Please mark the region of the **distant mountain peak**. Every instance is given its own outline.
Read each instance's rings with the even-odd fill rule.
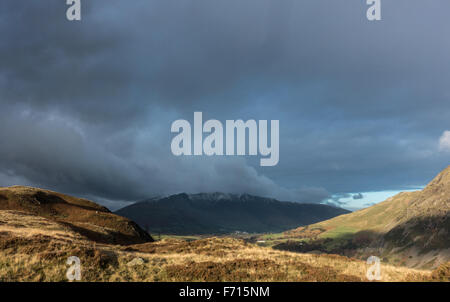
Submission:
[[[236,197],[235,196],[234,194],[230,194],[219,192],[215,192],[211,193],[202,193],[192,194],[188,194],[189,198],[195,200],[215,200],[213,201],[222,200],[230,200]]]
[[[240,201],[259,200],[263,200],[278,201],[275,199],[269,198],[253,195],[246,193],[239,194],[233,193],[214,192],[210,193],[205,193],[187,194],[189,199],[192,200],[216,201]]]
[[[182,193],[173,195],[159,199],[153,199],[131,205],[116,211],[116,213],[134,220],[142,226],[147,227],[154,232],[159,232],[169,234],[216,234],[231,233],[237,231],[243,231],[253,233],[284,231],[294,227],[319,221],[350,212],[346,210],[321,204],[310,204],[279,201],[275,199],[243,194],[213,192],[192,194]]]

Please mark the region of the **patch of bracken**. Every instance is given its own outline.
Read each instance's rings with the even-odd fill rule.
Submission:
[[[134,245],[124,248],[125,251],[136,251],[153,254],[157,253],[158,254],[187,254],[191,253],[210,256],[223,257],[232,252],[238,247],[241,248],[246,246],[249,244],[241,240],[226,238],[208,238],[193,241],[171,240],[165,240],[155,243],[147,243]]]
[[[22,237],[13,236],[5,231],[0,234],[0,249],[7,253],[18,253],[31,254],[40,252],[48,249],[48,245],[52,238],[48,236],[42,235],[36,235],[28,238]]]
[[[431,280],[434,281],[444,281],[449,282],[450,280],[450,262],[446,262],[448,263],[441,264],[438,268],[435,269],[431,275]]]
[[[194,262],[187,263],[184,265],[175,265],[167,266],[165,271],[169,279],[179,281],[207,281],[214,282],[229,281],[233,282],[244,281],[295,281],[326,282],[335,281],[358,282],[363,281],[361,278],[339,273],[329,266],[317,267],[301,262],[292,262],[287,265],[281,265],[271,260],[263,259],[259,260],[245,259],[238,259],[233,261],[217,262],[207,261],[198,263]],[[291,274],[296,270],[299,274]]]
[[[275,270],[279,268],[278,264],[271,260],[265,260],[238,259],[234,261],[220,262],[215,262],[209,261],[197,263],[193,262],[182,265],[175,265],[167,266],[165,270],[168,277],[178,281],[246,281],[256,279],[257,275],[261,278],[270,276],[263,273]],[[259,272],[255,274],[254,271]]]

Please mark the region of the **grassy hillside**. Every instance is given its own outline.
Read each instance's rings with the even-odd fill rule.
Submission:
[[[324,255],[302,254],[274,250],[247,243],[242,240],[223,237],[217,237],[191,241],[172,239],[164,239],[160,241],[126,246],[106,244],[97,244],[67,227],[51,220],[39,216],[12,211],[0,210],[0,281],[67,281],[66,274],[68,267],[66,263],[69,256],[79,256],[81,263],[81,281],[367,281],[365,276],[369,266],[364,261],[336,255]],[[423,271],[382,264],[381,269],[382,281],[441,281],[448,280],[450,265],[445,265],[434,271]]]
[[[397,225],[407,216],[408,206],[411,202],[421,192],[403,192],[382,202],[371,207],[336,217],[332,219],[324,221],[304,227],[300,227],[291,231],[286,232],[287,235],[312,237],[308,233],[311,232],[313,237],[328,238],[334,238],[354,234],[361,231],[372,231],[378,233],[387,232]],[[316,230],[319,232],[314,232]]]
[[[66,227],[94,241],[101,243],[129,244],[146,242],[152,240],[151,236],[141,229],[137,224],[130,220],[112,213],[106,208],[88,200],[74,197],[46,190],[28,187],[14,186],[15,187],[0,188],[0,210],[8,210],[17,211],[48,219]]]
[[[267,243],[281,249],[301,251],[319,250],[323,252],[365,257],[370,253],[377,253],[387,261],[402,265],[406,265],[414,267],[435,267],[444,262],[450,260],[450,167],[447,167],[421,191],[401,193],[371,207],[314,224],[294,229],[276,237],[274,241]]]

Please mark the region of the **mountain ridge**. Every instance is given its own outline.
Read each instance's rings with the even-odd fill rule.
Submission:
[[[349,212],[348,210],[326,205],[306,203],[300,203],[280,201],[272,198],[261,197],[248,194],[233,194],[216,192],[214,193],[201,193],[193,194],[181,193],[157,199],[144,200],[118,210],[115,213],[129,218],[148,228],[154,232],[169,234],[189,235],[196,234],[212,234],[229,233],[237,231],[252,233],[257,233],[288,230],[290,226],[297,226],[326,219]]]

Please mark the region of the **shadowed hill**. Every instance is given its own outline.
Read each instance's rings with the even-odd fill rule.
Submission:
[[[106,208],[88,200],[74,197],[46,190],[28,187],[14,186],[15,187],[0,188],[0,210],[9,210],[27,213],[46,218],[65,226],[93,241],[104,243],[121,244],[133,244],[147,242],[153,240],[150,235],[143,230],[135,223],[126,218],[113,214]]]
[[[116,213],[134,220],[144,227],[148,227],[154,232],[183,235],[192,234],[212,234],[229,233],[237,231],[254,233],[271,232],[280,232],[295,227],[316,222],[350,212],[344,209],[318,204],[305,204],[290,202],[281,202],[277,200],[249,195],[215,193],[209,194],[178,194],[163,198],[149,200],[137,203],[118,210]]]

